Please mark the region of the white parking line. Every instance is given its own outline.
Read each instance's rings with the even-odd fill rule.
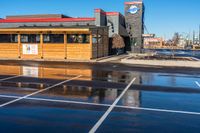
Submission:
[[[170,113],[184,114],[193,115],[200,115],[200,112],[196,112],[184,111],[173,110],[163,109],[149,108],[137,107],[123,106],[117,106],[115,107],[130,109],[140,110],[147,111],[161,112]]]
[[[51,102],[66,103],[78,104],[87,105],[91,105],[96,106],[94,105],[99,106],[103,106],[108,107],[112,105],[108,104],[102,104],[96,103],[82,102],[76,101],[62,100],[52,99],[44,98],[40,98],[28,97],[23,99],[31,100],[42,101]],[[19,96],[15,96],[5,95],[0,95],[0,97],[7,98],[21,98]]]
[[[200,115],[200,112],[195,112],[176,110],[161,109],[151,108],[135,107],[128,106],[118,105],[114,106],[116,107],[126,109],[140,110],[147,111],[161,112],[170,113],[184,114],[193,115]],[[94,103],[84,102],[74,101],[62,100],[50,99],[46,98],[42,98],[26,97],[28,98],[23,98],[29,100],[41,101],[52,102],[65,103],[76,104],[89,105],[96,106],[109,107],[112,105],[108,104],[104,104]],[[1,95],[0,96],[2,98],[21,98],[18,96],[2,95]]]
[[[17,76],[8,77],[6,78],[0,79],[0,81],[3,81],[15,78],[20,77],[21,77],[21,75],[17,75]]]
[[[58,86],[62,84],[73,80],[78,78],[82,76],[83,75],[78,75],[80,76],[77,76],[73,78],[69,79],[59,83],[46,88],[35,92],[25,96],[19,98],[8,102],[0,105],[0,107],[4,107],[5,106],[13,103],[26,98],[34,95],[45,91],[54,87]]]
[[[194,82],[196,83],[198,87],[200,87],[200,83],[196,81]]]
[[[92,128],[89,132],[90,133],[95,133],[96,131],[100,126],[103,122],[113,109],[119,101],[121,98],[126,92],[136,79],[137,78],[133,78],[132,80],[123,91],[120,95],[108,109],[104,114]]]

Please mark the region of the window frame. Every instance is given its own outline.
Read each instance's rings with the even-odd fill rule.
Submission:
[[[64,38],[66,38],[64,36],[66,35],[64,34],[47,34],[43,34],[43,40],[42,40],[44,44],[64,44],[65,42]],[[56,42],[55,39],[57,37],[53,36],[55,35],[59,36],[60,35],[60,36],[61,38],[61,36],[62,35],[62,37],[59,41]],[[44,38],[45,40],[45,36],[48,37],[49,37],[49,41],[45,41]],[[62,40],[61,42],[61,39],[63,39]]]
[[[67,34],[67,44],[90,44],[90,34]],[[74,41],[70,41],[70,36],[75,36],[76,40],[76,42]],[[81,42],[78,40],[81,35],[83,40]]]
[[[23,43],[28,43],[35,44],[33,43],[37,44],[41,42],[40,38],[40,34],[21,34],[20,37],[20,42]],[[27,37],[27,41],[23,41],[22,39],[23,35],[25,37]]]
[[[0,44],[7,43],[18,43],[19,42],[18,38],[18,34],[1,34],[0,33]],[[9,38],[6,39],[8,40],[10,41],[4,41],[6,42],[1,41],[1,39],[3,40],[5,40],[5,38],[2,37],[2,39],[1,36],[2,35],[6,35],[4,37],[7,35]]]

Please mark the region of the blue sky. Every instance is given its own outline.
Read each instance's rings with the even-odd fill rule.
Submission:
[[[200,10],[199,8],[200,4],[200,0],[144,0],[145,5],[146,9],[145,16],[145,24],[149,31],[149,32],[158,34],[156,36],[162,36],[168,38],[173,35],[174,32],[186,32],[188,33],[194,30],[198,31],[198,26],[200,23]],[[0,17],[3,18],[7,15],[36,14],[42,14],[51,13],[55,14],[60,13],[76,17],[93,17],[93,13],[95,8],[101,8],[107,11],[118,11],[124,14],[124,7],[123,3],[127,0],[1,0],[0,5],[1,5],[0,12]]]

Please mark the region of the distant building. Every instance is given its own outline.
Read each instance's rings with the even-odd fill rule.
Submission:
[[[177,46],[177,47],[181,49],[185,49],[188,44],[188,42],[187,38],[182,35],[180,35],[179,40]]]
[[[163,44],[163,38],[157,37],[151,36],[153,37],[147,36],[145,37],[144,38],[144,48],[145,48],[148,49],[146,48],[152,49],[150,48],[154,49],[157,48],[162,48]]]

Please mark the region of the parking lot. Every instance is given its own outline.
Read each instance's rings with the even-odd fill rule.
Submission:
[[[186,132],[195,133],[200,131],[200,73],[198,69],[174,68],[164,68],[158,67],[152,68],[148,67],[130,66],[115,64],[64,63],[57,62],[50,63],[6,61],[0,61],[0,133],[22,132],[39,133],[49,132],[63,133],[70,132],[137,132],[170,133],[175,132],[188,133]]]

